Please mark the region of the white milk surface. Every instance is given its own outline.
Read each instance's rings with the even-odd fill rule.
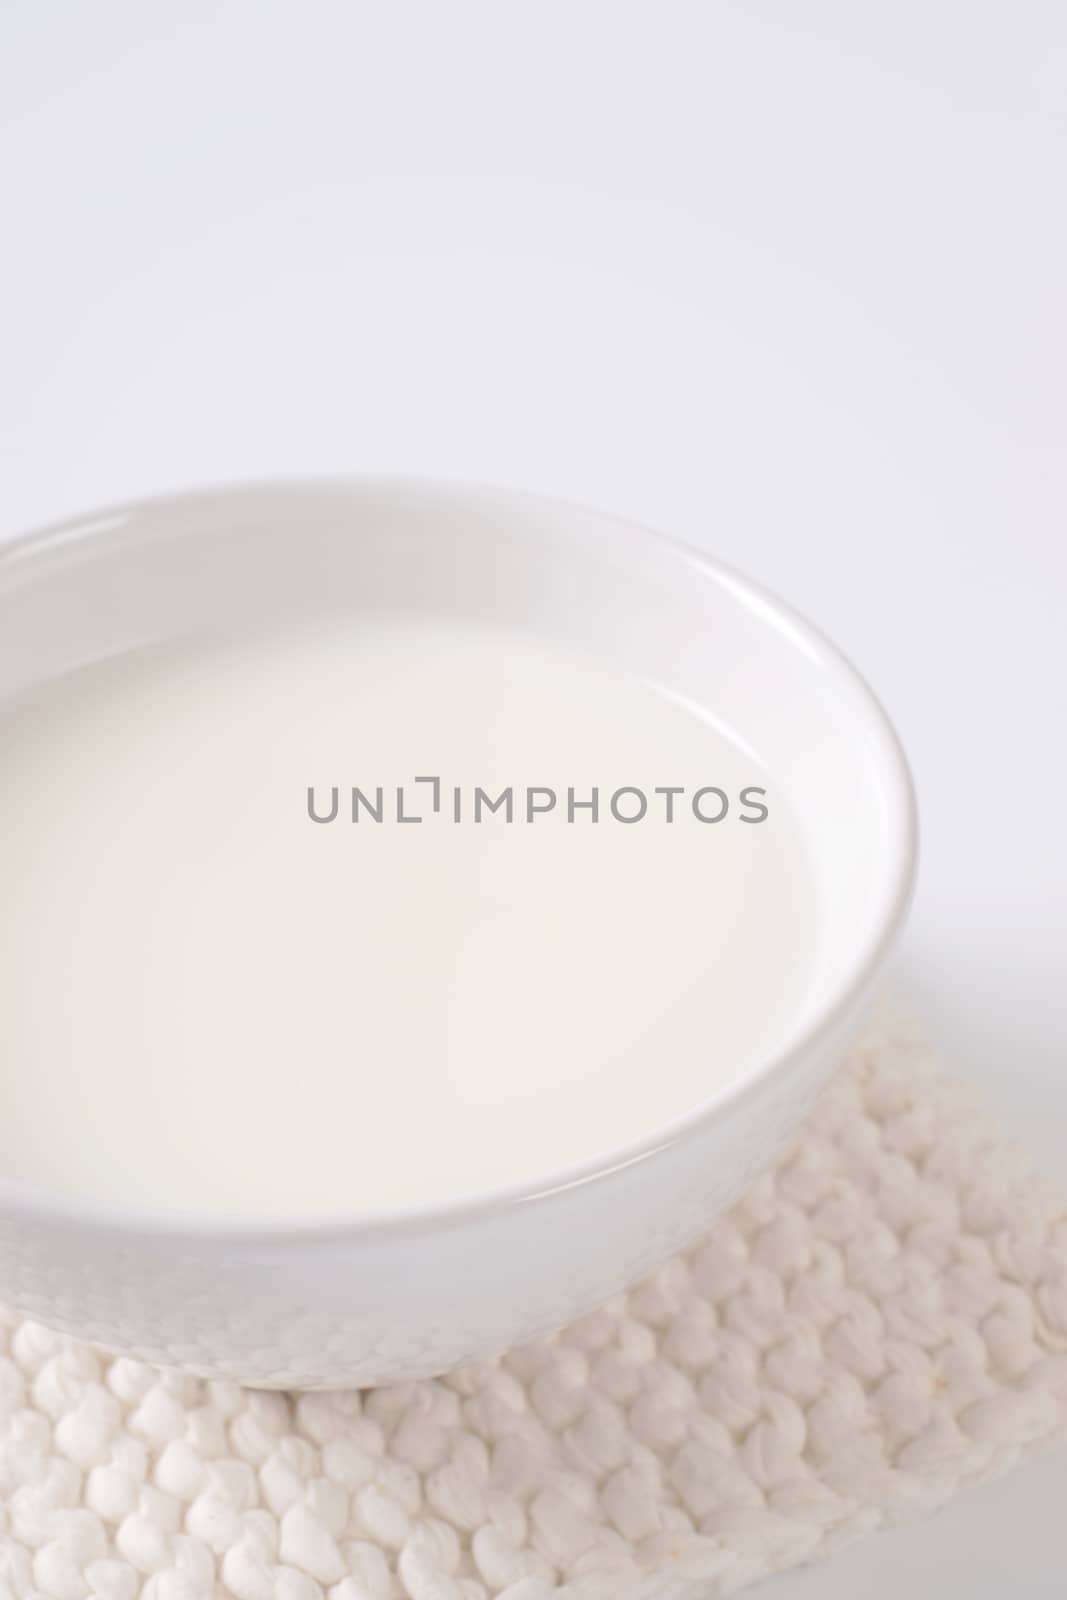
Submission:
[[[815,959],[819,905],[807,850],[773,777],[715,728],[642,683],[528,639],[484,630],[396,621],[170,646],[91,667],[10,704],[0,714],[0,1173],[101,1200],[160,1209],[269,1217],[393,1209],[540,1178],[648,1135],[755,1067],[797,1021]],[[649,812],[639,823],[615,821],[609,801],[622,785],[645,791]],[[725,791],[731,809],[718,824],[696,820],[690,797],[709,785]],[[494,799],[510,786],[514,810],[472,816],[477,786]],[[351,820],[353,785],[374,804],[382,787],[382,820]],[[740,790],[762,786],[767,820],[745,823]],[[527,819],[527,787],[557,791],[556,807]],[[598,788],[600,812],[568,811],[568,789],[585,801]],[[421,823],[397,821],[396,787]],[[668,824],[662,786],[681,787]],[[722,800],[704,795],[700,809],[714,817]],[[618,808],[632,816],[641,801],[629,793]]]

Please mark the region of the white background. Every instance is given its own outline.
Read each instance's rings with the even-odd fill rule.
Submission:
[[[0,534],[131,494],[252,475],[388,468],[505,480],[590,500],[679,532],[755,574],[821,622],[866,670],[900,726],[917,772],[925,831],[921,890],[902,958],[903,977],[936,1036],[1050,1167],[1067,1176],[1067,312],[1067,9],[1057,1],[891,3],[533,0],[246,3],[5,0],[0,26]],[[779,1581],[782,1597],[887,1600],[902,1594],[1059,1595],[1067,1569],[1062,1456],[958,1503],[937,1522],[872,1543],[823,1572]]]

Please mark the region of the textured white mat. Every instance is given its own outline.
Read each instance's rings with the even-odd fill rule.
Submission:
[[[888,1524],[932,1511],[966,1485],[1002,1472],[1058,1434],[1067,1420],[1067,1205],[979,1115],[923,1047],[883,1022],[833,1083],[795,1150],[688,1254],[564,1334],[491,1365],[422,1384],[368,1392],[285,1397],[158,1372],[10,1319],[0,1329],[0,1596],[172,1600],[233,1594],[240,1600],[467,1600],[716,1595],[835,1550]]]

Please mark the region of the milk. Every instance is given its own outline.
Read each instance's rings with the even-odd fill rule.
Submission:
[[[124,1205],[255,1218],[391,1210],[558,1175],[653,1134],[748,1073],[781,1043],[802,1012],[820,929],[813,865],[782,788],[732,734],[641,682],[550,645],[488,629],[402,620],[299,628],[243,639],[185,641],[92,666],[8,704],[0,718],[0,1173]]]

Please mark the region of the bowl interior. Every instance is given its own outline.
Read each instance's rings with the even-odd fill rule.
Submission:
[[[821,897],[821,932],[803,1014],[794,1019],[797,1038],[819,1023],[871,966],[903,911],[913,865],[910,788],[899,749],[880,708],[852,669],[808,626],[748,582],[666,538],[581,508],[502,490],[369,480],[363,483],[277,486],[176,496],[63,527],[15,544],[0,556],[0,699],[84,664],[183,635],[335,614],[373,618],[398,614],[501,624],[586,652],[656,684],[726,732],[774,777],[801,823],[814,858]]]

